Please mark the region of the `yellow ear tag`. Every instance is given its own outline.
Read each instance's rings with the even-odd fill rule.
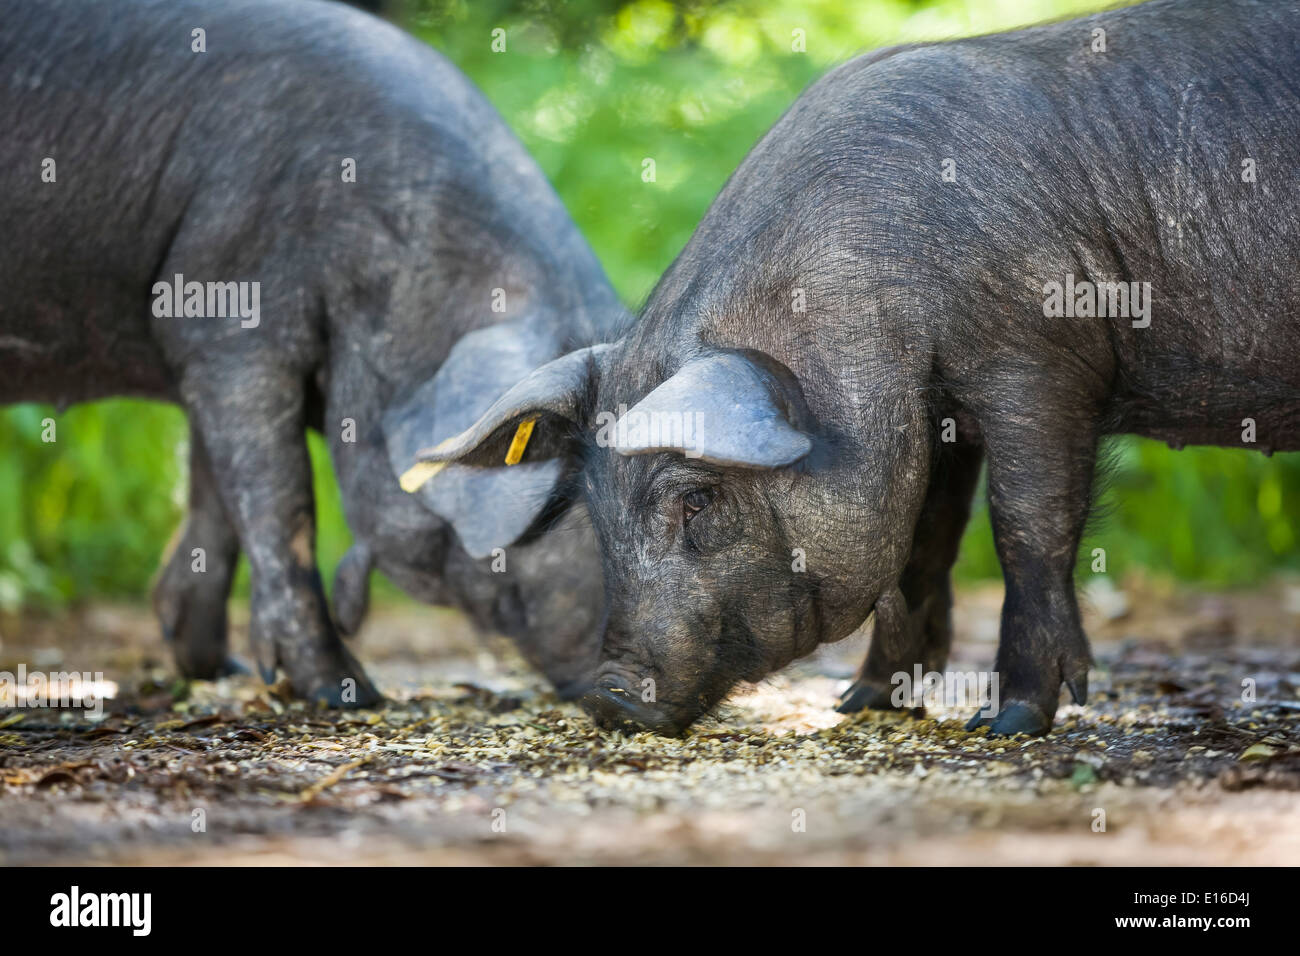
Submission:
[[[537,420],[537,418],[523,420],[518,427],[503,462],[508,466],[513,466],[520,462],[525,451]]]
[[[408,493],[414,493],[435,476],[446,466],[447,462],[418,462],[400,476],[399,483],[402,489]]]
[[[435,462],[419,461],[400,476],[399,485],[406,493],[414,493],[444,469],[449,462]],[[453,436],[439,443],[432,451],[438,452],[454,442],[460,436]]]

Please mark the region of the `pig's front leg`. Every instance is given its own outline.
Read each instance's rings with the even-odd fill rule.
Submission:
[[[190,448],[189,507],[185,525],[164,567],[153,592],[153,604],[165,638],[170,641],[180,674],[188,678],[211,679],[241,669],[228,659],[228,633],[227,604],[239,552],[239,538],[225,511],[199,429],[191,427]]]
[[[915,529],[911,556],[897,588],[904,607],[878,606],[869,652],[855,680],[843,696],[837,709],[845,714],[865,709],[900,709],[894,702],[895,675],[905,673],[910,679],[918,663],[924,673],[943,670],[951,646],[952,614],[951,571],[969,515],[973,492],[978,478],[983,455],[980,443],[968,440],[934,459],[925,501]],[[891,595],[888,600],[897,604],[899,597]]]
[[[304,379],[292,370],[242,361],[237,367],[206,368],[199,364],[185,369],[182,394],[210,455],[213,476],[251,566],[252,589],[250,635],[253,653],[264,681],[273,682],[277,664],[288,674],[295,695],[337,706],[366,706],[381,699],[343,644],[331,623],[315,558],[315,526],[311,468],[305,440]]]
[[[1049,409],[1040,401],[984,425],[988,462],[989,503],[996,546],[1006,585],[996,663],[998,713],[988,718],[977,712],[968,725],[971,730],[986,722],[995,734],[1046,734],[1050,729],[1064,683],[1077,704],[1085,702],[1091,655],[1081,624],[1072,573],[1089,507],[1096,452],[1096,429],[1083,399],[1075,407]]]

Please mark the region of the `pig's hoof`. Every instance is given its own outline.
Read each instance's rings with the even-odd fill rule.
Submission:
[[[192,573],[188,566],[172,563],[167,566],[153,593],[154,609],[164,637],[170,645],[179,673],[187,679],[211,680],[234,672],[229,669],[227,613],[228,586],[216,572],[210,577]]]
[[[1040,708],[1032,704],[1021,702],[1011,702],[1004,706],[995,717],[989,718],[978,711],[965,726],[968,731],[974,730],[983,725],[988,724],[990,736],[1013,736],[1019,734],[1034,736],[1046,735],[1051,729],[1052,721]]]
[[[240,660],[232,656],[228,656],[217,669],[216,677],[244,676],[251,674],[250,668]]]
[[[164,637],[170,641],[177,668],[181,675],[188,679],[210,680],[241,672],[241,666],[232,661],[226,652],[226,618],[223,601],[221,608],[212,612],[210,618],[188,614],[171,628],[165,620],[163,624]]]
[[[179,675],[187,680],[216,680],[227,677],[248,675],[252,672],[249,667],[233,656],[229,656],[214,665],[209,662],[196,667],[193,663],[183,661],[179,653],[175,654]]]
[[[295,692],[297,696],[331,708],[365,708],[377,705],[384,699],[358,665],[348,673],[307,684],[306,689],[300,690],[295,682]]]
[[[364,679],[358,679],[355,687],[339,682],[320,686],[304,695],[307,699],[327,707],[348,709],[373,707],[383,701],[382,695]]]
[[[906,709],[895,705],[892,701],[891,691],[869,682],[857,681],[845,691],[835,709],[840,713],[855,713],[865,709],[876,710],[890,710],[894,711]]]

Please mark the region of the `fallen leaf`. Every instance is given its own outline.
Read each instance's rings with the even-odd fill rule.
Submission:
[[[1275,748],[1263,743],[1256,743],[1249,747],[1239,756],[1239,760],[1245,762],[1267,760],[1275,756],[1278,752]]]

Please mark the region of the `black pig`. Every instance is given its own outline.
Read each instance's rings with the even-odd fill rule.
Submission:
[[[892,673],[942,667],[950,639],[949,575],[982,459],[987,461],[991,518],[1007,588],[997,660],[1001,706],[991,731],[1046,733],[1064,685],[1082,703],[1091,659],[1071,577],[1089,505],[1099,439],[1130,432],[1172,442],[1284,449],[1300,446],[1300,326],[1295,273],[1300,247],[1300,10],[1294,2],[1163,1],[1002,35],[879,51],[841,66],[808,90],[754,149],[724,189],[626,338],[545,365],[512,389],[468,432],[425,457],[494,463],[517,420],[530,416],[561,437],[565,418],[586,428],[584,441],[538,442],[537,451],[583,461],[583,495],[602,545],[609,608],[597,684],[586,702],[598,720],[675,731],[694,721],[740,680],[754,680],[877,617],[872,650],[843,708],[885,704]]]
[[[0,400],[68,403],[126,394],[180,402],[191,421],[191,514],[154,594],[156,607],[184,674],[210,678],[226,666],[226,600],[239,551],[252,567],[251,645],[264,679],[283,667],[296,694],[334,704],[370,704],[378,696],[339,638],[323,595],[314,555],[315,520],[305,427],[327,436],[355,544],[336,578],[337,625],[353,632],[364,614],[370,570],[377,567],[417,598],[464,607],[481,624],[513,634],[563,691],[585,687],[601,614],[599,567],[589,526],[582,521],[542,538],[565,477],[555,461],[499,471],[450,468],[411,496],[398,486],[421,443],[464,429],[521,375],[572,348],[604,338],[623,314],[602,270],[537,167],[484,98],[443,57],[390,25],[340,5],[302,0],[102,0],[0,0],[0,220],[5,226],[0,282]],[[489,555],[518,539],[508,555]]]

